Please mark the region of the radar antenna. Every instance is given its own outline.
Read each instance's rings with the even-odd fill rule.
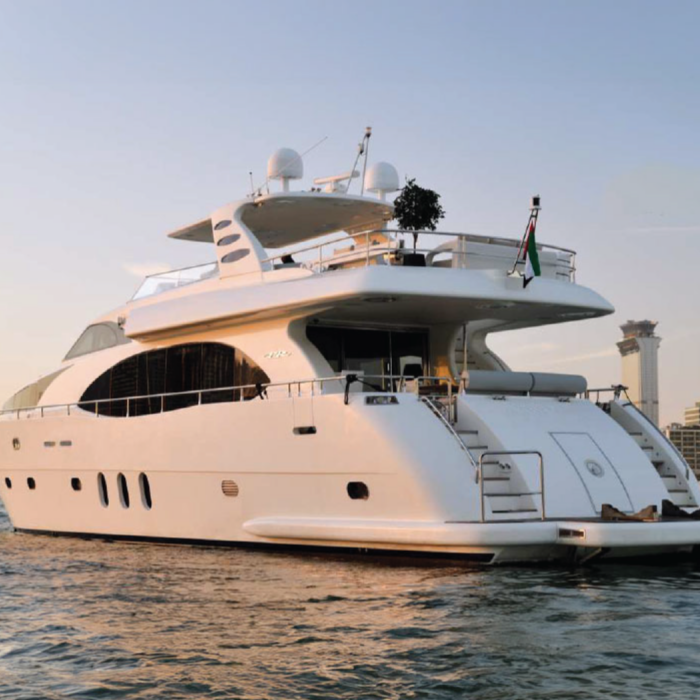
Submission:
[[[328,139],[328,136],[324,136],[323,138],[301,154],[297,154],[295,158],[286,163],[286,165],[275,173],[278,176],[283,176],[286,171],[295,169],[298,164],[304,157],[323,143]],[[261,196],[263,188],[267,187],[269,192],[269,183],[272,178],[268,172],[268,175],[263,183],[258,188],[254,188],[253,196]]]

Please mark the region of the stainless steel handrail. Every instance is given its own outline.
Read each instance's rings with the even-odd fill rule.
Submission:
[[[55,404],[0,410],[0,416],[15,415],[19,420],[22,414],[39,412],[39,417],[45,417],[46,412],[66,409],[69,416],[71,408],[81,408],[95,405],[95,415],[99,415],[99,405],[113,403],[126,403],[128,417],[131,403],[140,400],[161,400],[160,412],[164,412],[164,403],[167,398],[190,396],[197,396],[197,405],[201,405],[203,395],[221,392],[239,391],[239,401],[243,401],[243,390],[257,390],[258,384],[241,385],[192,390],[180,392],[160,393],[103,399],[89,399],[60,404]],[[310,393],[314,396],[314,387],[318,386],[322,391],[325,384],[338,381],[342,390],[347,380],[345,375],[278,382],[262,383],[258,386],[263,390],[280,387],[287,387],[286,398],[292,398],[294,394],[302,396],[302,385],[309,385]],[[407,381],[416,381],[415,393],[418,393],[422,382],[446,382],[451,396],[452,378],[444,376],[429,376],[415,377],[403,375],[368,375],[357,372],[357,376],[364,380],[378,380],[391,382],[398,387],[386,393],[408,393]]]
[[[477,482],[479,483],[480,505],[480,522],[485,522],[485,497],[490,494],[484,494],[483,461],[486,456],[506,456],[529,455],[537,455],[539,463],[540,492],[533,492],[527,495],[535,495],[539,494],[541,497],[541,520],[546,520],[546,512],[545,489],[543,456],[540,451],[534,450],[518,450],[516,451],[486,451],[480,455],[477,473]],[[524,494],[512,494],[515,496]]]
[[[140,296],[140,292],[147,284],[151,280],[160,280],[174,283],[174,289],[203,281],[208,277],[203,277],[192,279],[182,279],[180,274],[187,271],[208,268],[216,269],[218,266],[218,261],[210,261],[210,262],[193,265],[171,270],[167,270],[149,275],[144,276],[139,286],[134,293],[130,301],[136,301],[143,298],[147,298],[160,292]]]
[[[478,467],[476,462],[468,447],[464,443],[457,432],[454,430],[453,425],[449,422],[438,408],[434,404],[430,397],[420,397],[420,399],[433,413],[450,433],[456,441],[461,449],[467,456],[471,465],[474,467],[476,476],[478,473]]]
[[[448,254],[455,256],[479,257],[484,255],[465,251],[447,250],[437,251],[427,248],[399,247],[387,245],[388,241],[395,243],[399,240],[391,236],[424,235],[439,236],[462,240],[469,242],[498,245],[517,248],[521,245],[520,239],[505,238],[466,233],[431,231],[410,231],[403,229],[374,229],[349,235],[297,249],[288,249],[281,253],[263,259],[261,263],[274,263],[289,255],[298,255],[317,250],[319,254],[316,259],[308,261],[307,265],[313,270],[316,266],[321,272],[325,263],[337,263],[349,258],[357,258],[358,262],[364,259],[365,266],[369,266],[371,258],[376,257],[380,254],[390,254],[398,251],[409,252]],[[536,247],[541,251],[551,250],[565,253],[572,256],[568,266],[569,277],[573,282],[576,270],[575,259],[576,254],[574,250],[539,242]],[[324,257],[323,252],[324,248],[348,242],[357,239],[364,239],[364,247]],[[371,238],[381,234],[386,240],[372,243]]]

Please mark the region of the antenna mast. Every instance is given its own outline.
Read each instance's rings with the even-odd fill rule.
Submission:
[[[350,173],[355,171],[360,159],[363,155],[365,156],[362,174],[361,196],[364,192],[364,181],[367,165],[367,158],[369,142],[372,132],[372,126],[367,126],[362,140],[358,145],[357,155]],[[348,191],[351,184],[351,179],[348,184]]]

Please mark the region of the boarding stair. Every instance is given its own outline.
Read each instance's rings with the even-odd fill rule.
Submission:
[[[476,481],[479,485],[483,510],[480,515],[482,521],[504,521],[530,519],[540,519],[542,515],[541,508],[537,505],[542,502],[542,483],[538,484],[540,490],[532,490],[521,473],[510,453],[500,453],[496,456],[489,454],[493,452],[486,439],[482,437],[479,430],[463,427],[457,419],[457,414],[454,408],[455,402],[443,398],[423,396],[421,400],[432,412],[459,443],[474,470]]]
[[[477,464],[481,463],[481,478],[485,507],[484,518],[490,520],[536,519],[540,517],[540,512],[533,497],[539,497],[540,492],[529,491],[518,469],[507,456],[490,456],[490,447],[477,429],[457,429],[456,431],[462,442],[469,451]]]
[[[700,500],[697,485],[691,475],[689,467],[681,455],[665,436],[630,401],[614,400],[605,405],[605,409],[610,415],[627,433],[637,444],[655,468],[669,495],[669,499],[677,506],[683,508],[698,508]]]

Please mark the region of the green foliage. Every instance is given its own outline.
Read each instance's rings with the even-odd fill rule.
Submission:
[[[402,189],[399,195],[394,202],[394,214],[400,229],[412,231],[434,231],[439,220],[443,218],[445,214],[443,207],[439,204],[440,196],[435,191],[423,188],[416,184],[414,179],[410,179]],[[418,234],[414,234],[414,250],[416,246]]]

